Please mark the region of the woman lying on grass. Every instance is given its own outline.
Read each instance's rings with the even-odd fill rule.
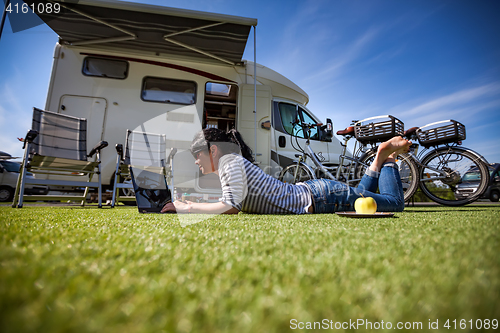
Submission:
[[[404,196],[395,156],[408,151],[412,142],[397,136],[379,145],[375,159],[363,177],[357,188],[349,187],[342,183],[328,179],[315,179],[293,185],[284,183],[263,172],[260,168],[254,165],[252,153],[236,129],[226,133],[218,129],[208,128],[196,134],[190,149],[198,166],[203,174],[216,173],[220,179],[222,190],[222,197],[218,203],[200,203],[185,201],[175,201],[164,206],[162,212],[224,214],[235,214],[241,211],[249,213],[278,214],[332,213],[338,211],[352,211],[357,198],[362,196],[374,198],[377,204],[377,211],[395,212],[404,210]],[[381,194],[375,193],[378,187]]]

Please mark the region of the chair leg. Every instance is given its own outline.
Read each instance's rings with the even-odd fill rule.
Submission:
[[[117,187],[119,186],[114,186],[113,191],[113,195],[111,207],[113,208],[118,205],[118,204],[120,201],[120,189]],[[115,184],[120,184],[120,183],[122,180],[121,174],[117,174],[119,175],[115,175],[114,185]]]
[[[175,200],[175,191],[174,182],[173,167],[172,167],[170,175],[170,179],[171,195],[171,199],[173,203]]]
[[[98,191],[98,208],[102,208],[102,184],[101,179],[102,181],[101,174],[101,165],[99,162],[98,169],[98,186],[99,184]]]
[[[19,173],[16,185],[15,192],[12,204],[12,209],[13,207],[14,209],[19,201],[18,195],[19,196],[21,184],[23,179],[24,163],[20,165],[20,173]],[[22,193],[21,194],[22,196]]]
[[[171,189],[171,199],[173,203],[175,200],[175,195],[174,178],[174,166],[173,155],[172,158],[170,160],[170,172],[169,177],[170,175]]]
[[[26,170],[28,163],[29,152],[31,148],[31,144],[29,143],[28,143],[26,148],[21,167],[21,171],[18,177],[18,179],[13,202],[12,207],[15,208],[17,203],[17,208],[22,208],[23,206],[23,200],[24,192],[26,177]]]
[[[89,187],[86,187],[84,192],[83,199],[81,203],[81,206],[84,207],[86,203],[86,199],[89,192]],[[89,173],[88,177],[88,181],[89,183],[91,182],[93,177],[93,173]]]
[[[86,198],[89,192],[89,187],[86,187],[84,193],[83,198],[81,202],[81,206],[84,207],[86,203]],[[89,180],[90,183],[91,179],[91,177]]]
[[[112,198],[111,208],[114,208],[116,203],[117,203],[117,191],[118,193],[117,187],[118,181],[119,181],[121,177],[118,176],[119,172],[120,162],[120,156],[118,155],[117,159],[117,163],[115,171],[114,182]]]

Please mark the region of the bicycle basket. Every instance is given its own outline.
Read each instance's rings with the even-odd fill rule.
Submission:
[[[363,143],[372,143],[383,142],[395,136],[404,134],[404,123],[393,116],[389,115],[381,116],[368,118],[358,121],[354,126],[356,139]]]
[[[416,133],[419,141],[422,146],[426,147],[449,143],[465,140],[466,134],[465,126],[459,122],[452,120],[445,120],[429,124],[419,128]]]

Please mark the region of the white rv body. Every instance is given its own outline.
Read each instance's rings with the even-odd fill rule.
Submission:
[[[289,124],[298,111],[306,122],[324,123],[307,109],[308,96],[301,88],[277,72],[257,64],[255,83],[254,78],[254,63],[245,61],[230,64],[212,59],[201,59],[194,57],[131,49],[114,44],[97,41],[67,42],[63,37],[70,40],[73,35],[64,35],[55,47],[53,67],[45,109],[51,111],[88,119],[87,139],[88,151],[101,140],[109,142],[109,147],[102,151],[102,183],[109,186],[113,182],[116,159],[115,144],[124,144],[126,129],[167,135],[167,147],[177,147],[179,151],[174,160],[174,171],[175,185],[184,191],[192,189],[202,193],[214,193],[220,190],[215,182],[208,177],[206,181],[200,181],[199,171],[189,153],[189,146],[195,133],[206,127],[217,127],[223,129],[237,128],[256,155],[257,164],[267,173],[277,177],[281,169],[295,159],[296,150],[292,146]],[[233,20],[256,25],[251,19],[227,17],[214,14],[185,11],[154,6],[106,1],[83,0],[79,3],[87,11],[95,9],[100,14],[100,6],[115,9],[127,9],[129,14],[136,10],[153,16],[162,11],[166,15],[177,15],[194,19],[215,17],[229,24]],[[327,138],[324,131],[318,127],[311,144],[314,151],[324,159],[325,164],[337,165],[342,148],[337,138]],[[101,28],[102,18],[96,20],[91,17],[88,24],[92,28]],[[56,20],[51,20],[55,30],[62,28]],[[216,91],[212,88],[228,87],[227,91]],[[304,139],[298,138],[300,146],[304,146]],[[171,37],[165,35],[164,40],[171,42]],[[185,31],[200,30],[206,26]],[[104,28],[115,27],[107,23]],[[227,30],[221,34],[233,33]],[[241,37],[238,44],[241,51]],[[134,28],[144,28],[139,24]],[[76,15],[81,13],[72,9]],[[178,89],[185,85],[184,91]]]
[[[221,83],[233,85],[238,91],[234,105],[228,102],[228,110],[218,118],[228,118],[234,110],[234,127],[241,132],[246,141],[256,154],[256,159],[260,167],[273,176],[277,176],[282,167],[289,163],[297,152],[291,145],[291,135],[276,128],[276,122],[282,119],[273,119],[273,109],[279,103],[285,103],[299,107],[308,113],[315,122],[322,122],[305,107],[308,97],[306,93],[288,79],[266,67],[257,65],[257,146],[255,149],[254,124],[254,106],[253,63],[246,63],[242,66],[230,66],[156,58],[122,52],[98,50],[91,48],[64,46],[57,44],[55,48],[53,70],[46,105],[46,110],[88,119],[88,146],[89,150],[102,139],[110,144],[102,153],[102,175],[104,185],[112,182],[116,159],[116,153],[113,147],[117,144],[124,144],[126,129],[166,134],[171,146],[187,150],[194,134],[202,129],[204,112],[208,105],[205,92],[207,83]],[[144,79],[151,77],[193,82],[197,85],[195,104],[186,105],[145,101],[140,97]],[[87,57],[124,61],[128,62],[128,73],[126,79],[117,79],[84,75],[82,70],[84,62]],[[325,158],[326,164],[336,164],[341,148],[339,141],[334,138],[331,142],[312,140],[313,150]],[[179,175],[176,182],[180,186],[205,191],[202,187],[187,182],[194,180],[198,171],[194,163],[187,171],[185,162],[181,160],[183,164],[175,167]],[[211,80],[202,73],[214,74],[228,80]],[[278,142],[279,137],[285,137],[286,146],[280,147]],[[165,67],[161,65],[174,65],[179,68],[189,68],[191,72],[180,69]],[[263,124],[268,121],[272,124],[267,129]],[[216,123],[221,121],[215,117],[211,120]],[[298,139],[303,147],[304,139]],[[280,117],[279,111],[274,115]],[[280,163],[281,158],[286,163]]]

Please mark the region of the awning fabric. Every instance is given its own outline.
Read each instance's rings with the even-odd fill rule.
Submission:
[[[46,2],[59,3],[62,11],[58,14],[36,13],[44,22],[59,35],[61,44],[78,45],[101,45],[107,48],[115,48],[198,59],[213,60],[228,64],[241,64],[243,54],[251,28],[257,25],[257,19],[247,18],[179,9],[118,1],[110,1],[82,0],[76,1],[24,0],[28,5]]]

